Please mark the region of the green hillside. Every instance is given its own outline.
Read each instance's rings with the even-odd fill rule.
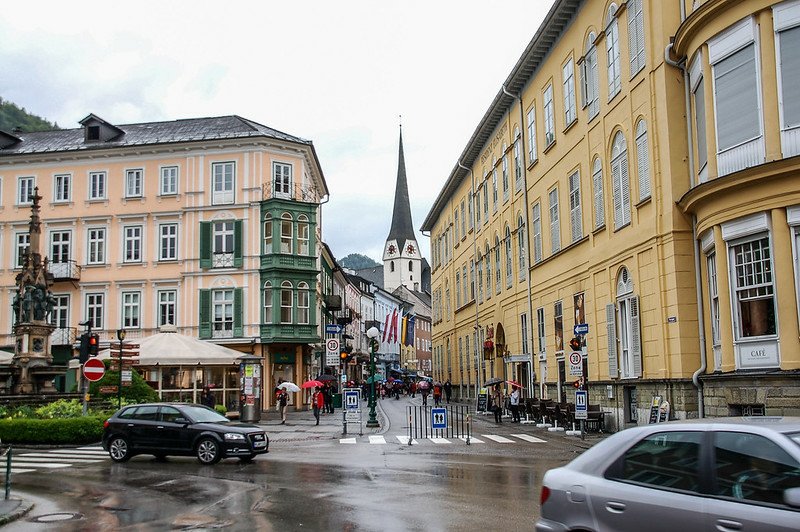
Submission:
[[[48,121],[38,116],[29,113],[23,108],[19,107],[13,103],[0,98],[0,130],[11,133],[16,129],[26,132],[60,129],[57,124]]]

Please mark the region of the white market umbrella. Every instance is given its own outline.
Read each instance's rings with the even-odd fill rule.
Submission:
[[[139,344],[139,365],[143,366],[166,365],[210,365],[235,364],[245,353],[193,337],[176,333],[166,332],[161,332],[139,340],[128,341],[124,343]],[[99,352],[98,357],[102,359],[112,359],[119,356],[118,352],[107,348]]]
[[[283,382],[277,386],[280,389],[284,389],[289,392],[299,392],[302,390],[299,386],[292,382],[284,381],[286,382]]]
[[[9,352],[0,350],[0,364],[9,364],[11,363],[14,356],[14,353]]]

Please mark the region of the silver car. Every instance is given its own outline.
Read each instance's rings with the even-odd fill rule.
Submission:
[[[541,497],[541,516],[536,523],[536,531],[688,532],[697,530],[722,531],[800,531],[800,418],[753,417],[749,418],[710,418],[690,421],[662,423],[623,430],[600,442],[565,466],[548,471],[544,476]]]

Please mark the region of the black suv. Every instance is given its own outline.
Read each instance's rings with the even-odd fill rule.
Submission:
[[[183,403],[151,403],[123,407],[104,423],[103,448],[108,451],[112,460],[116,462],[124,462],[138,454],[151,454],[159,458],[171,455],[196,456],[202,464],[213,464],[224,458],[237,457],[243,462],[250,462],[256,455],[268,452],[269,440],[262,428],[252,424],[233,422],[206,406]]]

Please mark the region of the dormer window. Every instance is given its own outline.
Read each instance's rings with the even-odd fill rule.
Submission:
[[[124,134],[123,130],[107,122],[96,115],[90,114],[79,122],[84,128],[84,136],[85,142],[106,142],[119,137]]]
[[[94,125],[96,126],[87,126],[87,134],[86,141],[96,141],[100,140],[100,126]]]

